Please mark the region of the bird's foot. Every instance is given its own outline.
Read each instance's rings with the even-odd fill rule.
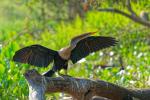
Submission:
[[[63,78],[67,77],[65,78],[69,77],[73,77],[66,74],[62,74],[59,72],[58,71],[58,75],[62,77]]]
[[[65,80],[71,77],[72,76],[62,74],[58,75],[64,80]]]

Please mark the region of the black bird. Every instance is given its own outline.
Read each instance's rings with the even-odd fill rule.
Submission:
[[[71,39],[70,45],[57,51],[47,48],[37,44],[35,45],[28,46],[21,49],[17,51],[13,57],[13,60],[17,62],[24,63],[28,63],[28,64],[40,67],[47,67],[50,63],[54,61],[54,63],[52,69],[43,74],[46,76],[51,77],[56,71],[58,72],[62,69],[64,69],[67,75],[68,62],[70,59],[73,63],[74,64],[81,59],[87,56],[91,53],[98,51],[98,50],[112,46],[113,46],[118,42],[114,39],[116,38],[100,36],[90,36],[95,33],[97,32],[88,32],[90,33],[85,33],[75,37]]]

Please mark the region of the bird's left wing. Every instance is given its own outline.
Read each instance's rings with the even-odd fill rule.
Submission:
[[[81,59],[89,55],[90,53],[98,51],[98,50],[112,46],[114,46],[117,42],[114,38],[110,37],[98,36],[91,36],[89,37],[88,37],[84,39],[79,41],[74,49],[72,50],[70,58],[71,59],[73,63],[75,63]]]

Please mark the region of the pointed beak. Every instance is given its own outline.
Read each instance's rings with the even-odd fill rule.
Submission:
[[[94,31],[96,32],[90,32],[91,35],[97,33],[99,31]]]

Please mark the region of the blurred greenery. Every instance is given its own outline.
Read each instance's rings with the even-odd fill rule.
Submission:
[[[40,44],[47,47],[56,50],[62,49],[60,48],[68,45],[71,38],[72,37],[82,33],[93,31],[99,31],[96,35],[110,36],[114,37],[119,41],[117,45],[113,47],[106,49],[100,51],[92,54],[85,59],[74,65],[70,62],[68,71],[70,76],[95,79],[99,79],[114,83],[125,87],[132,88],[146,88],[150,87],[150,33],[150,29],[134,22],[123,16],[116,14],[101,12],[96,11],[96,8],[90,9],[85,14],[83,19],[81,16],[77,16],[72,20],[69,19],[68,14],[68,0],[64,1],[58,0],[50,0],[52,1],[44,0],[12,0],[1,0],[0,7],[0,72],[0,100],[24,100],[28,99],[28,90],[27,83],[23,75],[24,72],[29,69],[36,68],[41,74],[53,66],[50,64],[48,68],[39,68],[25,64],[19,64],[12,61],[12,57],[17,50],[23,47],[34,44]],[[150,12],[150,0],[133,0],[132,5],[133,8],[139,15],[142,10]],[[119,2],[119,0],[112,0],[113,2],[109,0],[101,0],[99,7],[114,7],[126,11],[124,5],[124,0]],[[49,98],[58,99],[60,94],[53,94],[46,97]],[[120,56],[123,62],[124,70],[120,70],[121,66],[119,60]],[[108,65],[114,67],[102,68],[101,69],[100,65]],[[115,3],[117,1],[120,3]]]

